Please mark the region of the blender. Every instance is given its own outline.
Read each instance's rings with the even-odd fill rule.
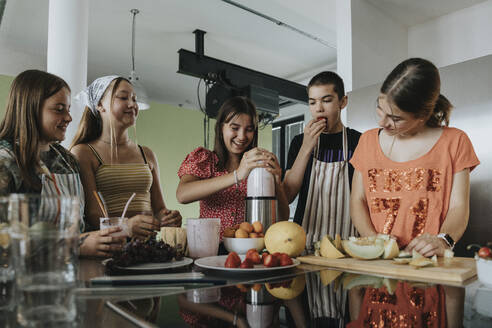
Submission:
[[[275,194],[275,183],[273,175],[264,168],[255,168],[249,173],[247,184],[247,196],[245,199],[246,203],[245,220],[250,223],[257,221],[261,222],[265,231],[270,226],[276,222],[277,214],[277,202]]]

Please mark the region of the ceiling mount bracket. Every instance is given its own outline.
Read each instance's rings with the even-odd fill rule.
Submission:
[[[203,56],[204,54],[204,36],[206,33],[207,32],[199,29],[195,29],[193,32],[195,35],[195,53],[199,56]]]

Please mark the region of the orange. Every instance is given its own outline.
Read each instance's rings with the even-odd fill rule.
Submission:
[[[248,238],[248,232],[247,232],[244,230],[240,228],[241,229],[236,230],[235,235],[236,238]]]
[[[234,238],[235,236],[235,229],[231,228],[226,228],[224,231],[224,232],[223,236],[225,237]]]
[[[242,222],[240,225],[240,229],[241,229],[247,232],[248,233],[249,233],[253,232],[253,227],[250,223],[246,222]]]
[[[263,226],[261,222],[260,221],[256,221],[252,223],[253,228],[256,233],[260,233],[263,232]]]

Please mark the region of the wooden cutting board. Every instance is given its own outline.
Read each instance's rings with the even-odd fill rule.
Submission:
[[[438,266],[434,267],[415,268],[407,264],[398,264],[392,260],[361,260],[352,258],[330,259],[318,256],[310,255],[308,256],[296,257],[300,262],[353,271],[406,279],[422,281],[437,282],[448,282],[461,283],[476,276],[476,266],[474,258],[468,258],[456,257],[452,259],[451,263],[445,263],[443,258],[438,258]]]

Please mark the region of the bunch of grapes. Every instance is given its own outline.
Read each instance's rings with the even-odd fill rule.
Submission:
[[[135,239],[125,244],[121,252],[114,253],[112,258],[106,264],[106,266],[109,271],[116,266],[121,267],[125,267],[137,264],[150,262],[157,263],[172,261],[173,259],[180,260],[184,257],[184,250],[182,246],[178,244],[175,248],[162,241],[156,241],[155,238],[149,238],[145,240],[141,240]]]

